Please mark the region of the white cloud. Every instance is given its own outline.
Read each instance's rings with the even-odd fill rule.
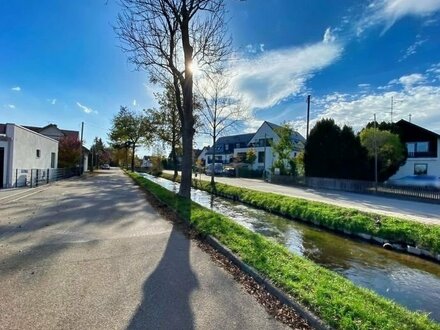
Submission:
[[[18,92],[21,91],[21,87],[19,86],[14,86],[16,87],[12,87],[11,90],[14,91]]]
[[[14,109],[17,107],[13,104],[8,104],[7,107],[9,107],[10,109]]]
[[[55,105],[57,101],[57,99],[55,98],[51,99],[47,99],[47,100],[50,104]]]
[[[330,27],[328,27],[325,31],[323,38],[323,42],[326,43],[331,43],[335,41],[336,39]]]
[[[97,111],[95,111],[89,107],[83,105],[79,102],[76,102],[77,106],[81,108],[84,113],[89,114],[95,112],[93,113],[97,113]]]
[[[137,102],[135,98],[132,103],[134,107],[135,106],[136,107],[137,106]]]
[[[339,43],[327,41],[323,41],[302,47],[297,47],[285,49],[266,51],[251,59],[239,60],[231,68],[233,76],[231,80],[233,88],[241,94],[247,104],[254,108],[259,108],[270,107],[291,96],[299,94],[304,90],[306,81],[312,77],[316,72],[330,65],[336,61],[342,52],[342,47]]]
[[[367,123],[373,119],[374,114],[376,113],[378,121],[390,121],[391,117],[390,110],[392,96],[394,100],[393,115],[393,122],[402,119],[408,120],[410,114],[413,123],[434,131],[440,134],[440,113],[438,106],[440,103],[440,86],[429,84],[431,76],[436,73],[430,69],[423,74],[417,73],[404,76],[390,81],[387,89],[383,89],[376,93],[367,95],[359,94],[338,94],[336,93],[325,96],[314,102],[320,111],[316,118],[313,119],[311,126],[318,120],[322,118],[333,118],[338,124],[342,125],[347,124],[357,130],[361,129]],[[305,132],[305,121],[295,121],[295,125],[300,128],[300,132]]]
[[[413,86],[414,85],[422,83],[426,80],[425,76],[419,73],[414,73],[412,74],[403,76],[397,79],[393,79],[389,84],[391,85],[394,84],[400,84],[405,88],[409,88]]]
[[[357,36],[361,34],[367,29],[378,24],[384,25],[384,29],[382,33],[386,32],[390,28],[399,20],[406,16],[423,17],[426,21],[430,20],[430,16],[440,10],[440,0],[373,0],[367,7],[363,17],[357,20],[356,29]]]
[[[358,87],[361,88],[369,88],[370,86],[370,84],[366,83],[362,83],[358,84]]]
[[[420,39],[420,37],[418,34],[417,39],[417,40],[407,48],[404,54],[400,60],[399,58],[399,62],[402,61],[406,59],[412,55],[416,54],[418,48],[426,42],[427,42],[427,39]]]

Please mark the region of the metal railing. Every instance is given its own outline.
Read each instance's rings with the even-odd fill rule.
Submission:
[[[56,169],[15,169],[15,176],[14,187],[36,187],[56,181],[80,175],[80,168],[60,168]]]

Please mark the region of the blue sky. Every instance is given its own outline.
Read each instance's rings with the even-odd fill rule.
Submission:
[[[306,95],[312,94],[312,123],[321,117],[331,117],[341,124],[350,124],[357,130],[377,113],[379,120],[390,120],[390,100],[394,97],[394,121],[412,114],[412,121],[440,133],[440,0],[304,1],[280,0],[248,1],[226,0],[230,18],[229,27],[236,53],[231,64],[234,74],[231,83],[252,108],[253,118],[248,124],[248,130],[252,132],[264,119],[276,122],[289,121],[303,134],[305,125]],[[33,1],[23,0],[0,1],[0,122],[13,122],[26,125],[43,125],[54,123],[65,129],[79,129],[81,121],[85,121],[85,138],[87,146],[96,135],[105,138],[112,118],[122,104],[138,110],[154,106],[153,92],[158,88],[149,84],[147,73],[135,71],[120,48],[112,27],[119,9],[115,1],[95,0],[68,1],[50,0]],[[198,141],[201,146],[205,139],[201,136]]]

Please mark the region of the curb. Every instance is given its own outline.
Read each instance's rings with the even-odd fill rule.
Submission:
[[[265,278],[250,266],[245,263],[229,249],[221,244],[218,240],[209,235],[205,239],[208,244],[209,244],[226,257],[242,270],[244,272],[256,280],[257,283],[264,286],[267,291],[277,298],[284,304],[292,308],[314,328],[318,330],[328,330],[332,329],[308,309],[304,306],[293,300],[289,296],[272,284],[269,280]]]

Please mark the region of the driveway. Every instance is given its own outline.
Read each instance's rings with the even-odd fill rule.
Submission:
[[[353,208],[363,211],[399,217],[424,223],[440,225],[440,204],[428,203],[391,198],[386,197],[329,190],[321,190],[280,185],[265,182],[258,179],[232,178],[227,177],[215,177],[216,182],[228,184],[233,186],[242,187],[265,192],[269,192],[326,203],[339,206]],[[209,181],[211,178],[203,174],[200,179]],[[172,171],[164,171],[172,174]]]
[[[141,191],[120,170],[111,170],[88,178],[58,182],[24,198],[5,198],[0,206],[0,329],[282,329],[286,327],[276,321],[222,269],[215,265],[207,254],[202,251],[169,222],[163,219],[145,200]]]

